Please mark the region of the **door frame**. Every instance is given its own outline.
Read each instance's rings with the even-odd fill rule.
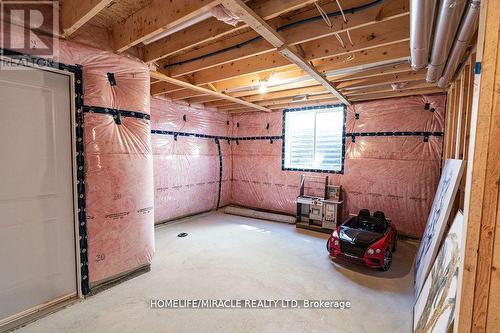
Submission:
[[[0,321],[0,332],[11,329],[20,325],[24,325],[84,297],[89,292],[88,281],[87,248],[86,218],[85,209],[85,188],[83,143],[83,91],[82,66],[71,66],[7,50],[0,48],[0,62],[11,62],[18,59],[25,60],[18,66],[30,67],[34,70],[41,70],[67,76],[69,80],[70,114],[71,152],[73,207],[74,246],[76,281],[76,294],[72,293],[15,314]]]

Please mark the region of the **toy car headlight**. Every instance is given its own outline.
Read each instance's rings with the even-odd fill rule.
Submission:
[[[367,255],[372,255],[374,252],[374,250],[370,248],[371,249],[368,249],[367,253],[369,254]]]
[[[381,251],[380,249],[376,249],[375,251],[378,255]]]

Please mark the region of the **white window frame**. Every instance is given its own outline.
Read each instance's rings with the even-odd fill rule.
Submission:
[[[330,173],[343,174],[344,170],[345,142],[345,128],[346,110],[345,105],[341,104],[342,105],[327,105],[321,106],[300,108],[283,110],[282,134],[283,136],[282,163],[282,170],[287,171],[298,171],[317,172]],[[291,112],[314,112],[315,116],[313,134],[314,139],[313,146],[313,156],[316,156],[316,117],[318,113],[330,113],[332,108],[342,108],[342,116],[343,120],[342,131],[342,139],[341,165],[340,170],[335,169],[315,168],[313,166],[304,168],[300,168],[290,165],[290,161],[287,161],[290,157],[289,143],[287,139],[289,135],[289,130],[286,125],[287,121],[287,114]]]

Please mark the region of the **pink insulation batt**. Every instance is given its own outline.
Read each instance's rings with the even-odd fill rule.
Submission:
[[[121,126],[114,123],[112,115],[85,113],[84,120],[87,231],[89,278],[92,285],[150,263],[154,252],[153,169],[150,134],[150,124],[148,120],[123,117]],[[133,111],[149,114],[149,69],[145,64],[134,58],[103,51],[70,41],[59,40],[59,55],[53,60],[69,65],[83,65],[84,105],[95,106]],[[113,73],[117,84],[113,86],[109,82],[107,73]],[[43,39],[44,44],[52,44],[52,39]],[[12,38],[24,38],[20,35]]]
[[[154,217],[153,180],[153,165],[149,121],[130,117],[121,117],[121,124],[116,124],[111,115],[86,113],[84,120],[85,159],[86,175],[88,253],[90,282],[98,282],[150,263],[154,252],[154,236],[153,221]],[[64,48],[69,56],[78,58],[74,62],[83,65],[84,100],[85,105],[113,108],[149,114],[149,70],[143,63],[107,52],[89,52]],[[111,86],[106,73],[113,73],[117,84]]]
[[[158,223],[181,217],[217,208],[220,165],[217,145],[214,138],[206,138],[179,136],[175,139],[173,135],[152,134],[152,141],[154,164],[155,222]],[[178,104],[164,98],[151,98],[151,105],[152,116],[151,123],[152,129],[158,130],[221,136],[229,136],[232,126],[230,119],[227,113],[195,108]],[[219,205],[223,206],[229,203],[230,191],[231,163],[230,146],[226,140],[220,140],[223,168],[221,196]]]
[[[89,275],[91,283],[96,283],[135,269],[150,263],[154,252],[154,203],[152,187],[153,181],[153,167],[149,120],[122,117],[120,125],[116,124],[111,115],[87,113],[84,116],[84,124],[87,218],[88,252]],[[105,107],[149,114],[149,71],[146,65],[136,60],[104,51],[100,51],[73,43],[61,41],[61,62],[83,65],[84,105]],[[117,84],[112,86],[108,79],[107,73],[113,73]]]
[[[331,184],[343,185],[343,218],[347,217],[348,213],[356,213],[362,208],[367,208],[372,211],[381,210],[392,219],[401,234],[418,237],[422,235],[439,179],[442,143],[442,137],[431,136],[426,143],[421,136],[357,137],[354,143],[350,138],[346,138],[344,174],[329,174]],[[282,140],[275,140],[272,144],[268,141],[242,141],[237,145],[231,145],[232,152],[233,172],[231,194],[231,202],[239,205],[291,214],[295,214],[296,207],[295,200],[299,192],[300,172],[281,171]],[[346,132],[362,132],[425,131],[442,132],[444,125],[445,95],[431,95],[406,97],[359,103],[347,109]],[[233,123],[239,123],[239,127],[234,127],[235,136],[257,136],[282,135],[282,112],[275,112],[268,114],[253,112],[233,116]],[[434,112],[424,109],[426,102]],[[359,113],[359,119],[355,119],[355,113]],[[328,175],[319,173],[313,175]]]

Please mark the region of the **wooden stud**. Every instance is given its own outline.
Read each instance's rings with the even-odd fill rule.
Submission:
[[[500,135],[500,92],[500,56],[498,51],[500,47],[500,1],[481,1],[477,53],[477,60],[481,65],[480,75],[476,75],[474,87],[474,99],[471,118],[471,130],[465,199],[465,244],[462,255],[464,261],[459,275],[457,307],[456,313],[455,330],[459,332],[496,332],[500,326],[500,306],[498,302],[500,295],[500,219],[500,143],[498,139]]]

